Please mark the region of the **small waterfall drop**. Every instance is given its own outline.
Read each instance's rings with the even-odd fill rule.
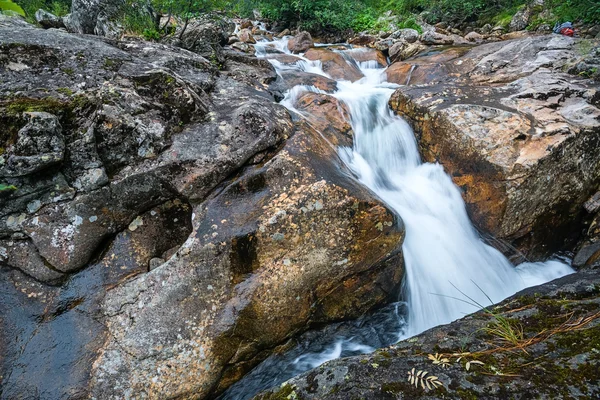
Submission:
[[[402,218],[407,232],[403,246],[405,270],[401,301],[391,304],[374,314],[357,320],[330,326],[318,334],[309,333],[300,338],[298,346],[285,354],[271,356],[223,394],[220,399],[248,399],[260,391],[276,385],[298,374],[335,358],[368,352],[420,333],[432,327],[450,322],[490,304],[489,298],[494,302],[498,302],[524,288],[544,283],[574,272],[569,266],[559,261],[523,263],[515,267],[497,250],[484,242],[470,222],[459,190],[439,164],[422,163],[413,131],[407,123],[388,108],[388,100],[398,85],[386,83],[385,69],[371,61],[355,62],[365,77],[356,82],[338,81],[338,90],[332,95],[348,106],[354,137],[353,148],[341,147],[337,153],[359,181],[371,190]],[[324,75],[320,63],[304,59],[296,65],[291,66],[271,61],[278,71],[291,68]],[[317,88],[295,87],[288,92],[282,104],[294,111],[295,100],[305,90],[320,92]],[[264,45],[287,50],[287,39],[257,44],[257,55],[265,55]],[[470,301],[463,293],[477,302],[473,307],[461,300]]]

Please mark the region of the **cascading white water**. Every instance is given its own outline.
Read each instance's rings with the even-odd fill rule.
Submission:
[[[498,251],[484,242],[469,221],[461,194],[441,165],[421,162],[415,137],[409,125],[389,109],[388,100],[397,86],[386,83],[384,69],[373,62],[356,63],[366,77],[354,83],[346,81],[338,82],[338,89],[333,95],[348,107],[354,135],[353,148],[344,147],[337,149],[340,157],[360,182],[371,190],[402,218],[406,231],[403,247],[405,266],[405,276],[402,290],[407,312],[406,324],[398,310],[402,303],[397,303],[378,314],[367,323],[359,322],[345,330],[345,334],[331,337],[327,346],[317,345],[318,351],[305,350],[302,354],[291,352],[289,357],[271,358],[225,394],[226,399],[246,399],[261,389],[274,385],[296,374],[315,367],[326,361],[345,355],[373,351],[375,344],[386,345],[417,334],[431,327],[450,322],[493,302],[498,302],[524,288],[546,282],[573,272],[569,266],[559,261],[548,261],[544,263],[524,263],[515,267]],[[277,62],[272,62],[277,70],[293,68],[328,76],[322,70],[320,64],[304,59],[296,66],[285,66]],[[315,88],[297,87],[289,91],[282,104],[296,112],[294,105],[296,99],[303,90],[321,91]],[[287,50],[286,39],[272,44],[265,43],[257,45],[257,55],[267,54],[262,47],[267,45]],[[269,371],[276,371],[276,378],[268,377]],[[386,336],[375,341],[370,336]],[[389,335],[392,328],[396,334]]]
[[[524,263],[515,268],[500,252],[483,242],[469,221],[460,192],[439,164],[421,163],[416,142],[412,130],[404,120],[394,115],[388,107],[388,101],[393,89],[378,85],[372,85],[367,78],[356,83],[342,82],[334,96],[345,103],[349,109],[354,133],[354,148],[340,148],[340,156],[361,182],[375,193],[402,217],[407,232],[403,247],[406,272],[403,289],[408,308],[406,335],[412,336],[434,326],[447,323],[490,303],[489,298],[496,303],[526,287],[543,283],[574,271],[568,266],[555,260],[544,263]],[[476,304],[471,306],[464,304],[474,300]]]

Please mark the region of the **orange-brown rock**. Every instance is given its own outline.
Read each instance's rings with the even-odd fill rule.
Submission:
[[[310,48],[314,46],[314,42],[309,32],[304,31],[299,33],[295,36],[289,40],[287,45],[289,50],[293,53],[304,53]]]
[[[363,75],[357,67],[346,60],[340,53],[322,48],[312,48],[306,52],[304,56],[310,60],[318,60],[322,62],[323,70],[325,72],[335,80],[348,80],[353,82],[363,77]]]
[[[358,62],[376,61],[380,67],[387,67],[388,64],[386,56],[380,51],[372,48],[358,48],[356,49],[348,50],[344,52]]]
[[[252,32],[248,29],[242,29],[238,34],[238,36],[239,40],[243,43],[249,43],[253,44],[257,42],[256,41],[253,36]]]
[[[388,81],[403,85],[416,85],[436,83],[447,79],[450,77],[458,75],[457,69],[453,65],[449,64],[450,61],[456,59],[465,54],[467,48],[451,48],[432,55],[420,57],[413,60],[394,62],[386,71]],[[413,48],[420,45],[412,44]]]
[[[345,104],[338,101],[335,97],[329,95],[307,92],[299,97],[295,105],[298,110],[306,112],[306,117],[309,121],[312,127],[325,136],[325,137],[333,146],[352,146],[352,128],[349,122],[349,113]]]
[[[479,46],[465,55],[441,63],[440,69],[430,78],[433,84],[420,80],[422,86],[404,87],[397,90],[390,100],[391,107],[410,121],[416,130],[423,159],[432,162],[441,162],[462,191],[469,212],[477,226],[497,237],[508,240],[532,257],[543,257],[554,251],[572,246],[582,228],[583,204],[597,189],[600,179],[600,110],[596,99],[600,94],[589,82],[547,68],[557,68],[576,60],[574,40],[547,36]],[[409,63],[395,63],[392,67],[409,73]],[[520,56],[511,63],[505,61],[516,51]],[[413,77],[422,65],[416,59]]]
[[[356,36],[348,40],[348,43],[353,45],[366,46],[373,44],[374,42],[378,40],[376,36],[366,34],[368,35],[362,35]]]
[[[291,70],[280,72],[280,74],[284,81],[289,88],[299,85],[314,86],[321,90],[328,92],[334,92],[337,88],[337,82],[322,75],[320,75],[301,71]]]

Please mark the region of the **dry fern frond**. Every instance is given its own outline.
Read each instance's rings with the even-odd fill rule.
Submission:
[[[428,359],[430,359],[434,365],[441,365],[442,368],[446,368],[450,366],[450,359],[443,356],[437,353],[435,355],[429,354],[428,355]]]
[[[412,370],[408,372],[408,382],[418,388],[420,384],[423,390],[427,389],[428,390],[434,389],[440,386],[443,386],[443,383],[439,380],[437,376],[430,375],[426,376],[429,372],[423,370],[415,371],[415,368],[412,368]]]

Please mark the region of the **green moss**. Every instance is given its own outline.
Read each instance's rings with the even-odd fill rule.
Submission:
[[[390,394],[395,395],[403,392],[403,391],[406,387],[407,386],[405,382],[389,382],[381,385],[381,389],[380,389],[383,394]]]
[[[74,70],[71,68],[62,68],[61,71],[70,76],[73,76],[74,74]]]
[[[167,75],[165,79],[165,83],[167,83],[169,85],[174,84],[176,81],[174,77],[170,75]]]
[[[383,349],[380,349],[376,351],[376,355],[378,355],[388,359],[392,358],[392,356],[388,351]]]
[[[68,107],[68,103],[49,97],[40,99],[32,98],[19,98],[0,103],[0,110],[4,107],[8,115],[19,115],[25,112],[29,112],[42,111],[56,114]]]
[[[436,397],[437,396],[442,398],[446,397],[443,394],[448,392],[444,386],[437,387],[436,389],[428,390],[426,391],[419,386],[416,387],[412,385],[407,381],[396,381],[394,382],[388,382],[381,385],[380,389],[381,395],[393,395],[402,394],[402,398],[411,399],[421,398],[425,393],[430,396]]]
[[[458,396],[463,400],[476,400],[480,397],[479,396],[478,394],[470,390],[462,388],[457,388],[455,391]]]
[[[27,121],[23,118],[23,113],[28,112],[47,112],[56,115],[59,119],[62,126],[67,131],[73,127],[76,118],[82,116],[82,112],[88,108],[90,104],[90,99],[82,95],[74,95],[67,99],[62,100],[55,97],[32,98],[26,97],[22,97],[6,99],[0,101],[0,124],[3,128],[0,132],[0,145],[4,148],[15,143],[19,130],[24,126]]]
[[[373,362],[379,366],[387,368],[388,367],[392,364],[392,361],[390,357],[385,357],[378,354],[373,357]]]
[[[288,384],[284,384],[277,392],[261,394],[255,397],[256,400],[289,400],[294,399],[301,400],[301,398],[297,396],[296,392],[294,390],[294,386]]]
[[[596,326],[591,328],[562,333],[554,337],[552,341],[557,349],[567,356],[573,356],[587,352],[596,354],[596,358],[600,359],[600,357],[596,351],[600,351],[600,326]]]
[[[57,91],[58,92],[67,96],[71,96],[75,93],[69,88],[65,87],[61,88],[58,88]]]

